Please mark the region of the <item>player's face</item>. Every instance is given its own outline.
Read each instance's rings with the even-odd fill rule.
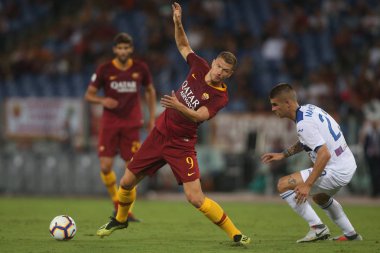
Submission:
[[[126,63],[127,61],[130,57],[133,52],[133,47],[131,44],[123,43],[119,43],[113,47],[113,51],[116,56],[117,59],[122,63]]]
[[[289,112],[289,104],[287,101],[287,100],[280,98],[272,98],[270,100],[272,107],[272,112],[274,112],[278,117],[282,118],[287,117],[287,116]]]
[[[211,82],[214,83],[219,83],[228,78],[232,75],[233,71],[232,68],[233,66],[232,65],[227,63],[221,58],[215,58],[217,59],[213,60],[210,72]]]

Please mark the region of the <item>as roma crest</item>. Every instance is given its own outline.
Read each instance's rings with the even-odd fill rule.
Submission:
[[[201,99],[204,100],[208,100],[209,98],[209,94],[207,93],[203,93]]]

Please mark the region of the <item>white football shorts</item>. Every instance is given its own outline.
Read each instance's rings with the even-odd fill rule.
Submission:
[[[356,170],[356,167],[344,174],[339,174],[332,170],[327,168],[322,172],[320,177],[316,180],[310,191],[309,195],[311,196],[315,195],[319,193],[325,193],[330,196],[334,195],[344,186],[348,184],[351,180]],[[303,181],[305,182],[311,173],[314,168],[308,168],[300,171]]]

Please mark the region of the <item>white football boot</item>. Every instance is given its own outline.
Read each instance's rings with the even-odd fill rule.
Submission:
[[[318,224],[320,225],[315,225],[311,227],[309,231],[304,238],[300,239],[295,242],[299,243],[312,242],[320,240],[326,240],[330,236],[330,232],[328,228],[325,224]]]

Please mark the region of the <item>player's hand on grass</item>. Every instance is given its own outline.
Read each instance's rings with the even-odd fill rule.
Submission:
[[[267,153],[263,155],[262,154],[261,159],[262,163],[266,164],[270,162],[278,160],[281,160],[286,157],[284,155],[283,153]]]
[[[117,107],[118,105],[118,101],[112,98],[106,97],[102,100],[102,104],[105,108],[109,109],[113,109]]]

